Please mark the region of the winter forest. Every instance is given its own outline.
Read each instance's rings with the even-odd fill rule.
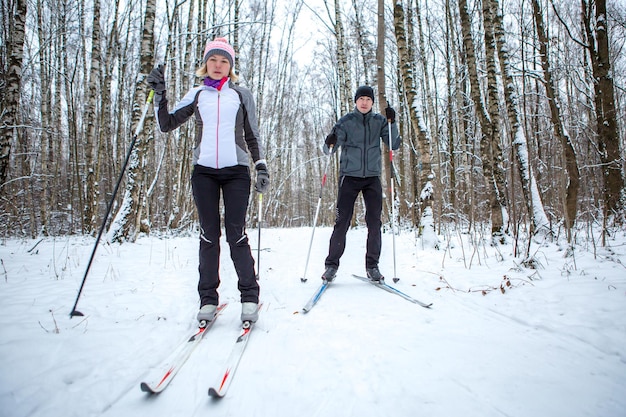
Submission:
[[[407,416],[524,417],[528,416],[619,417],[626,416],[626,161],[626,0],[0,0],[0,417],[252,416],[354,417]],[[242,325],[238,270],[228,258],[231,245],[221,245],[220,302],[229,304],[200,344],[188,336],[198,332],[198,222],[191,181],[196,129],[193,119],[169,133],[159,131],[147,75],[163,63],[169,109],[202,80],[196,76],[207,40],[224,36],[234,48],[237,82],[251,91],[271,181],[263,195],[251,189],[246,224],[261,294],[261,310],[245,355],[235,357]],[[383,218],[381,267],[393,289],[428,304],[428,309],[359,281],[368,233],[363,199],[357,199],[341,268],[322,299],[315,290],[329,283],[320,280],[336,214],[340,155],[321,150],[336,121],[355,108],[354,91],[364,84],[374,88],[374,113],[393,106],[402,143],[394,153],[382,145]],[[198,346],[176,375],[168,360],[189,340]],[[162,372],[175,379],[162,394],[147,395],[140,382],[163,381]],[[222,400],[207,397],[208,389],[223,382],[226,374],[234,383]],[[320,300],[309,314],[307,300]]]
[[[200,80],[195,75],[206,40],[223,35],[235,46],[238,81],[253,92],[271,178],[271,187],[262,202],[263,227],[304,227],[313,223],[326,161],[331,165],[317,225],[333,225],[338,159],[325,157],[320,148],[336,120],[354,107],[353,92],[361,84],[373,85],[377,95],[374,111],[382,111],[387,103],[396,109],[403,143],[400,150],[385,159],[385,213],[400,224],[421,234],[471,230],[496,241],[506,236],[561,236],[572,242],[580,232],[587,237],[599,229],[603,235],[624,224],[624,119],[626,111],[626,3],[621,0],[395,0],[220,1],[195,0],[2,0],[0,87],[0,234],[5,237],[33,237],[78,234],[94,236],[105,219],[110,241],[135,241],[141,234],[195,231],[196,223],[190,183],[193,122],[165,135],[157,129],[145,79],[155,65],[166,64],[167,95],[172,105]],[[259,200],[251,193],[249,226],[256,227]],[[363,207],[357,206],[353,223],[363,224]],[[112,215],[104,219],[109,203]],[[114,197],[118,177],[122,182]]]

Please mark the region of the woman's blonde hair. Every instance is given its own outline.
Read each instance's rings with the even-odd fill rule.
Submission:
[[[208,74],[206,61],[196,70],[196,76],[203,78],[207,77]],[[231,66],[229,73],[229,77],[232,82],[237,82],[239,78],[237,74],[236,75],[232,68]]]

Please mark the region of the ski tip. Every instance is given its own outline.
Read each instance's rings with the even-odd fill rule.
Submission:
[[[212,386],[208,391],[208,395],[213,398],[218,399],[223,398],[223,395],[214,388]]]
[[[156,392],[152,389],[150,387],[146,382],[141,382],[140,387],[141,391],[144,392],[151,394],[155,394]]]

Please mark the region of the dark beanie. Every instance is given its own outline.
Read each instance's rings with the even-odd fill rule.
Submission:
[[[355,103],[360,97],[364,96],[369,97],[374,101],[374,92],[371,86],[361,86],[357,88],[354,99]]]

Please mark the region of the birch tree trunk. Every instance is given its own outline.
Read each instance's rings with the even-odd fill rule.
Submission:
[[[50,148],[53,141],[52,137],[53,133],[52,104],[52,100],[51,96],[53,79],[51,70],[53,59],[50,52],[52,48],[40,48],[39,57],[39,73],[41,81],[41,87],[40,91],[41,97],[40,111],[41,123],[41,128],[40,167],[42,175],[42,186],[41,188],[42,200],[46,202],[50,201],[50,191],[53,187],[51,180],[55,175],[50,172],[52,163],[49,159],[53,153]],[[45,30],[43,3],[39,0],[37,2],[37,32],[40,45],[45,45],[48,41],[50,35]],[[50,206],[47,204],[39,204],[41,231],[42,235],[47,235],[47,227],[49,220],[49,214]]]
[[[377,0],[377,37],[376,54],[377,74],[376,74],[378,90],[379,106],[380,110],[384,109],[387,105],[386,96],[385,58],[385,28],[384,5],[384,0]]]
[[[91,235],[97,227],[96,220],[99,194],[97,185],[98,181],[99,155],[97,151],[99,148],[98,138],[99,138],[97,125],[98,115],[97,111],[100,107],[97,102],[99,96],[100,72],[101,51],[100,46],[100,0],[94,0],[93,6],[92,35],[92,43],[90,69],[86,89],[88,93],[84,116],[86,127],[84,138],[85,158],[85,202],[83,212],[84,220],[83,218],[84,232]]]
[[[409,142],[409,153],[408,157],[410,185],[410,194],[405,196],[405,200],[411,204],[411,223],[415,225],[419,226],[422,212],[422,208],[419,202],[419,196],[421,191],[421,187],[419,173],[419,160],[420,156],[418,152],[418,137],[419,131],[415,131],[409,123],[403,138]],[[417,31],[421,30],[421,20],[419,16],[415,19],[413,11],[413,0],[411,0],[407,9],[406,15],[407,27],[407,39],[417,39],[415,26],[417,26]],[[414,42],[407,42],[407,51],[410,68],[414,75],[417,71],[418,61],[414,46]],[[404,103],[408,114],[408,109],[409,103]],[[400,95],[405,99],[405,93],[403,90]],[[405,182],[404,190],[408,189],[408,184]],[[413,25],[414,20],[418,22],[418,25]],[[415,10],[420,11],[416,4]],[[402,81],[399,82],[403,85]]]
[[[457,167],[456,158],[457,148],[456,144],[458,135],[456,127],[458,126],[460,118],[455,118],[455,103],[460,103],[460,101],[456,100],[455,93],[458,89],[455,74],[455,52],[458,48],[455,45],[454,27],[450,0],[445,0],[446,44],[445,52],[446,72],[446,77],[448,84],[447,92],[448,100],[446,111],[447,117],[447,150],[449,161],[449,183],[447,187],[449,193],[450,203],[450,207],[457,208]],[[442,173],[438,176],[442,179]],[[440,166],[445,165],[442,162]],[[443,154],[439,151],[439,155]]]
[[[377,0],[377,45],[376,50],[377,72],[376,76],[377,80],[379,109],[381,114],[388,105],[386,97],[385,53],[385,31],[384,8],[384,0]],[[383,149],[383,155],[382,159],[384,168],[384,172],[389,173],[389,175],[382,177],[383,183],[383,187],[390,187],[393,180],[393,176],[390,158],[385,156],[385,150]],[[391,205],[396,203],[389,198],[389,211],[391,219]],[[394,219],[390,220],[393,224]]]
[[[426,104],[425,109],[420,109],[425,115],[428,126],[428,129],[422,121],[420,124],[424,134],[419,136],[424,148],[428,151],[427,155],[420,152],[421,156],[421,164],[430,172],[421,172],[422,178],[421,183],[422,187],[426,184],[425,179],[432,175],[433,179],[435,174],[433,167],[433,160],[438,159],[432,155],[431,143],[430,140],[437,137],[437,111],[434,103],[437,95],[436,79],[435,83],[434,93],[429,76],[429,57],[433,55],[427,52],[428,47],[424,38],[424,26],[423,22],[424,16],[420,3],[416,1],[416,17],[418,30],[417,35],[420,59],[416,63],[421,63],[423,75],[421,81],[422,95],[422,99]],[[411,52],[412,45],[406,42],[403,48],[404,53],[400,55],[402,59],[399,66],[413,67],[417,65],[410,60],[415,58],[415,54]],[[402,27],[404,39],[408,39],[406,36],[406,26],[408,26],[406,19],[403,14],[401,22],[405,22]],[[410,105],[415,108],[416,115],[419,115],[417,101],[411,101]],[[417,81],[413,79],[414,89],[419,89]],[[400,9],[404,15],[404,4]],[[427,157],[428,164],[424,165]],[[434,199],[434,194],[429,198]]]
[[[25,36],[25,24],[27,12],[27,0],[16,0],[10,4],[14,7],[6,13],[10,15],[11,37],[7,45],[8,65],[8,70],[5,76],[5,84],[3,106],[0,110],[0,193],[2,193],[9,174],[9,166],[12,141],[19,135],[19,118],[22,66]]]
[[[506,196],[506,184],[503,166],[503,156],[501,144],[500,128],[496,121],[499,120],[498,95],[493,43],[486,41],[487,67],[487,83],[488,97],[483,100],[478,73],[474,42],[471,32],[471,21],[466,0],[459,0],[459,8],[463,41],[467,67],[469,76],[472,100],[481,125],[481,138],[480,143],[482,167],[491,215],[491,230],[492,240],[505,235],[507,230],[508,220]]]
[[[144,212],[143,207],[145,200],[146,188],[144,170],[148,141],[151,135],[145,131],[150,129],[151,124],[147,123],[142,131],[138,134],[135,147],[132,151],[127,174],[127,181],[123,200],[108,233],[109,240],[113,242],[120,242],[128,240],[135,241],[141,229],[142,216]],[[140,52],[140,69],[135,88],[135,99],[132,117],[133,132],[141,120],[141,114],[147,98],[147,84],[145,80],[152,67],[152,60],[154,48],[154,29],[156,6],[156,0],[147,0],[144,19]]]
[[[55,58],[54,61],[59,73],[54,76],[54,89],[53,122],[56,127],[55,132],[57,133],[56,140],[52,140],[51,145],[51,154],[49,158],[49,164],[54,167],[53,171],[55,174],[56,186],[52,191],[50,198],[50,205],[52,210],[58,209],[70,214],[69,230],[73,231],[72,210],[67,208],[72,206],[72,200],[73,192],[68,192],[71,188],[71,171],[68,165],[68,154],[67,143],[69,132],[62,128],[63,124],[63,113],[64,101],[62,88],[63,82],[61,74],[66,72],[67,70],[64,66],[63,60],[66,53],[66,47],[64,37],[61,33],[57,33],[55,41],[59,52]],[[65,0],[63,0],[60,7],[62,11],[57,17],[58,24],[62,26],[66,18],[66,11],[68,7]]]
[[[358,46],[363,67],[364,84],[371,85],[370,67],[371,63],[371,49],[367,37],[367,33],[363,27],[362,14],[356,0],[352,0],[352,6],[355,13],[355,28]]]
[[[271,27],[275,16],[274,14],[275,6],[274,2],[264,2],[262,8],[262,14],[256,18],[269,23],[261,26],[261,35],[255,43],[257,51],[253,56],[258,55],[258,65],[251,65],[246,77],[248,79],[256,79],[256,87],[253,93],[255,96],[255,102],[258,110],[264,108],[264,98],[265,84],[268,77],[266,76],[268,64],[270,61],[270,47],[269,49]]]
[[[120,0],[115,0],[112,12],[113,20],[111,24],[110,31],[106,36],[107,40],[105,58],[103,62],[102,74],[100,82],[101,95],[99,100],[102,104],[100,113],[98,135],[99,150],[98,151],[98,158],[100,162],[100,166],[97,172],[99,177],[98,184],[99,194],[110,195],[113,187],[111,183],[115,180],[115,171],[113,162],[115,158],[114,151],[114,127],[117,122],[115,107],[113,100],[112,81],[115,71],[114,65],[115,63],[116,51],[119,51],[118,17]]]
[[[168,137],[166,146],[171,147],[174,161],[173,167],[174,173],[173,197],[171,204],[171,212],[167,224],[167,228],[176,229],[180,227],[183,220],[189,217],[193,209],[190,206],[190,170],[189,151],[193,127],[188,124],[180,127],[177,134],[167,136],[175,136],[175,138]],[[191,0],[187,20],[187,32],[184,43],[185,52],[183,65],[193,65],[196,61],[193,54],[194,48],[194,43],[198,42],[191,29],[192,28],[196,13],[194,6],[195,1]],[[186,77],[181,84],[181,90],[189,90],[194,84],[195,77]],[[199,55],[203,54],[204,48],[199,45]]]
[[[83,229],[82,222],[83,218],[82,211],[84,200],[84,185],[81,176],[82,172],[80,162],[83,158],[79,156],[80,151],[79,142],[79,115],[81,111],[79,104],[83,101],[77,87],[79,78],[76,63],[68,52],[70,43],[70,34],[66,31],[60,31],[61,55],[58,59],[62,62],[59,66],[65,94],[66,107],[64,116],[59,115],[59,126],[67,125],[68,169],[68,186],[71,196],[70,202],[71,208],[78,206],[79,210],[71,209],[72,224]],[[64,1],[64,13],[61,19],[64,26],[68,21],[68,10],[71,6]],[[78,4],[79,22],[83,22],[82,3]],[[83,34],[83,25],[79,24],[79,34]]]
[[[420,220],[420,234],[428,238],[423,240],[436,245],[438,241],[434,233],[433,210],[434,187],[433,183],[434,175],[432,169],[430,143],[427,130],[424,125],[419,112],[419,101],[411,62],[409,56],[407,40],[406,36],[404,7],[401,1],[396,1],[394,7],[394,28],[398,51],[401,81],[406,98],[411,128],[417,136],[417,147],[419,160],[417,169],[420,191],[418,198],[422,208]]]
[[[553,82],[551,66],[548,57],[548,48],[549,40],[545,30],[542,12],[540,7],[539,0],[533,0],[533,12],[539,45],[540,50],[540,54],[544,75],[546,92],[550,109],[551,119],[555,135],[559,140],[562,146],[563,157],[565,162],[567,187],[566,185],[564,204],[564,210],[565,224],[568,242],[572,243],[572,229],[576,220],[577,208],[577,198],[580,185],[580,175],[576,158],[576,153],[569,134],[563,124],[557,92]]]
[[[502,21],[502,17],[499,12],[499,0],[483,0],[483,9],[485,21],[485,28],[486,36],[493,36],[497,49],[504,87],[505,101],[515,150],[524,199],[532,224],[532,234],[547,232],[550,226],[542,201],[534,174],[532,170],[527,140],[521,127],[518,100],[511,70],[510,58],[504,37],[504,31]]]
[[[344,114],[352,110],[352,83],[350,73],[350,68],[348,64],[346,39],[342,19],[342,14],[340,5],[341,1],[339,0],[335,0],[335,5],[334,9],[335,17],[335,23],[334,27],[337,45],[338,72],[340,84],[340,103],[341,107],[340,114]]]

